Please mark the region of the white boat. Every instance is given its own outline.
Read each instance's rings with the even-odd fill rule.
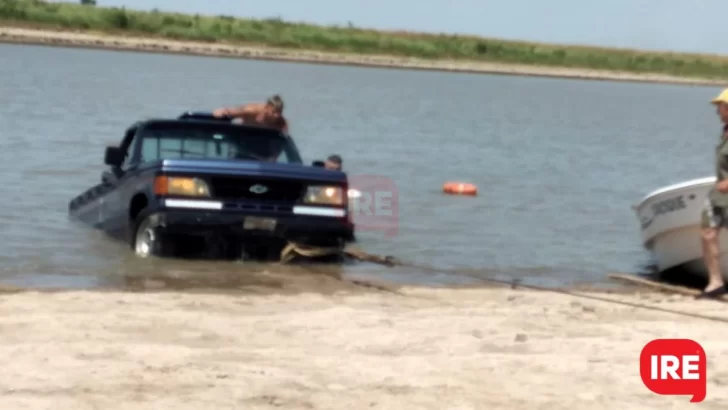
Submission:
[[[703,258],[700,228],[700,218],[708,192],[715,183],[716,177],[704,177],[668,186],[651,192],[633,207],[640,224],[643,245],[650,253],[660,273],[672,268],[683,269],[690,274],[707,277]],[[728,280],[728,232],[723,228],[720,235],[721,249],[721,265],[724,277]]]

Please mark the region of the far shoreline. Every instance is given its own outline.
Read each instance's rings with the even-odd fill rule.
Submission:
[[[220,43],[210,43],[172,40],[152,37],[137,37],[85,32],[75,32],[2,26],[0,30],[0,44],[34,45],[164,54],[231,58],[283,62],[360,67],[460,73],[539,77],[581,80],[650,83],[695,86],[728,86],[728,80],[705,79],[649,73],[637,73],[564,67],[538,66],[456,60],[430,60],[383,55],[353,54],[277,48],[258,46],[245,46]]]

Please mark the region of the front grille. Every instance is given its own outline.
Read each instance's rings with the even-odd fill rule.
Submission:
[[[211,182],[212,195],[217,198],[225,200],[249,200],[254,201],[294,203],[302,197],[305,187],[304,183],[296,181],[277,179],[250,177],[212,177]],[[265,192],[254,192],[256,189],[250,189],[256,186],[265,188]]]

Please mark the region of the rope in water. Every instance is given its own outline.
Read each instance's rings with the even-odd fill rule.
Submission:
[[[501,280],[467,273],[455,270],[436,268],[429,266],[420,265],[399,260],[391,256],[382,256],[369,254],[360,250],[351,248],[341,249],[337,247],[320,247],[306,246],[292,242],[287,245],[281,252],[281,263],[285,264],[293,260],[298,255],[311,258],[331,256],[349,257],[360,261],[376,263],[390,267],[407,267],[433,273],[440,273],[471,278],[483,282],[509,286],[513,289],[520,288],[562,294],[574,297],[593,300],[649,310],[689,317],[724,323],[728,324],[728,318],[724,318],[667,309],[654,306],[649,306],[637,303],[616,300],[599,296],[576,293],[566,290],[542,287],[534,285],[523,284],[521,280]]]

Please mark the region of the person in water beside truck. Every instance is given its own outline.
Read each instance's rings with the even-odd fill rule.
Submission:
[[[342,171],[342,165],[343,161],[341,157],[341,156],[334,154],[328,157],[324,163],[324,167],[331,170]]]
[[[282,99],[279,95],[273,95],[264,103],[255,103],[247,104],[235,107],[222,107],[213,111],[213,116],[218,117],[228,117],[242,120],[242,123],[247,124],[264,126],[274,128],[286,133],[289,132],[288,122],[283,115],[284,103]]]
[[[710,102],[716,106],[717,113],[723,125],[721,137],[715,151],[716,183],[709,193],[701,217],[701,222],[704,260],[708,276],[708,283],[698,298],[717,298],[728,293],[722,274],[720,263],[720,244],[719,237],[721,229],[728,227],[728,89],[725,89],[720,95]]]
[[[331,154],[324,162],[324,168],[337,171],[343,172],[343,160],[341,156],[337,154]],[[354,188],[350,188],[347,193],[350,200],[360,198],[361,196],[361,192]]]

